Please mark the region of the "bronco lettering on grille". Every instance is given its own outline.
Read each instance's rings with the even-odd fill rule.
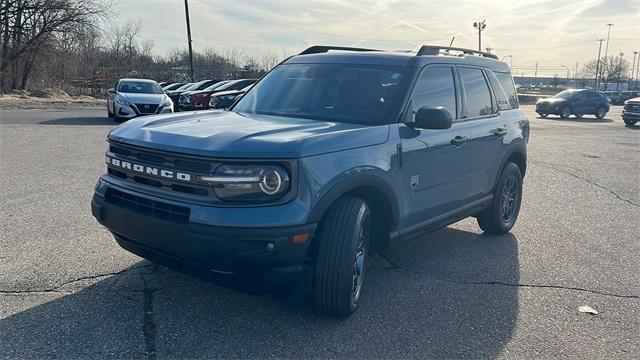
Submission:
[[[187,173],[183,173],[154,167],[146,166],[114,158],[107,157],[107,163],[115,167],[125,169],[144,174],[153,176],[157,176],[170,179],[175,179],[183,181],[191,181],[191,175]]]

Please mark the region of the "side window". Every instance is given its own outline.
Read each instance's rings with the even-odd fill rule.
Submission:
[[[411,98],[411,102],[413,117],[421,107],[428,106],[441,106],[447,109],[451,114],[453,119],[457,119],[456,100],[456,95],[454,82],[453,71],[451,67],[439,66],[429,66],[424,69],[419,78],[414,88]]]
[[[471,118],[490,115],[494,113],[492,103],[491,94],[487,83],[481,69],[461,67],[459,69],[466,95],[466,117]]]
[[[497,78],[501,85],[505,93],[508,97],[512,109],[515,109],[519,107],[518,97],[516,91],[515,86],[511,74],[509,73],[496,72],[494,74]]]
[[[485,71],[488,77],[495,96],[499,111],[500,110],[508,110],[512,109],[510,102],[502,86],[492,71]]]

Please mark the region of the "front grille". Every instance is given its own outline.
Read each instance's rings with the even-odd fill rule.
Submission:
[[[107,156],[116,158],[122,161],[128,161],[135,164],[147,165],[176,172],[187,173],[191,175],[191,179],[196,179],[198,175],[208,175],[219,164],[215,162],[207,162],[187,157],[173,156],[144,149],[112,143],[109,148],[109,152]],[[207,197],[213,194],[209,184],[193,181],[190,182],[156,176],[119,167],[115,167],[108,163],[108,173],[113,176],[123,179],[129,182],[140,184],[161,190],[175,192],[193,196]]]
[[[159,105],[157,104],[135,104],[139,112],[143,114],[154,114],[156,111]]]
[[[133,195],[110,188],[107,188],[105,196],[105,200],[113,205],[128,209],[141,214],[164,220],[180,223],[188,223],[190,215],[190,209],[186,207],[169,204]]]
[[[640,103],[627,103],[624,107],[625,110],[630,111],[636,112],[640,112]]]

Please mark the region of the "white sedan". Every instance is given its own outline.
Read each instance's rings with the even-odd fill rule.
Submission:
[[[108,116],[115,119],[118,122],[122,122],[138,116],[165,113],[172,113],[174,110],[174,105],[170,98],[166,95],[158,83],[152,80],[144,79],[120,79],[115,88],[108,90],[107,108]]]

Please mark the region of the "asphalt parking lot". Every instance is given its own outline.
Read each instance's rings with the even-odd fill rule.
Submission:
[[[640,128],[625,127],[620,116],[621,108],[615,106],[604,121],[589,117],[580,119],[536,118],[532,106],[523,106],[532,124],[528,167],[521,215],[512,233],[501,237],[484,236],[471,218],[419,239],[397,242],[371,265],[360,310],[348,319],[338,320],[318,316],[305,298],[277,299],[268,295],[250,295],[234,292],[151,264],[119,248],[108,232],[91,217],[89,205],[94,183],[104,168],[105,134],[116,125],[105,117],[105,109],[1,110],[0,122],[0,358],[215,358],[552,358],[640,358]],[[577,308],[584,305],[594,308],[598,315],[580,313]]]

